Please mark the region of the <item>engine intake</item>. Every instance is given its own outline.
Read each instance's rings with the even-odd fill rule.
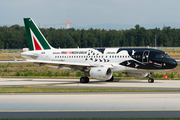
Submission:
[[[112,76],[113,73],[111,69],[107,67],[92,67],[89,72],[90,77],[100,80],[109,80]]]

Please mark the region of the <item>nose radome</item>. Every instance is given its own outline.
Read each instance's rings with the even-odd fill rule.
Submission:
[[[172,59],[171,64],[174,69],[178,64],[176,60]]]

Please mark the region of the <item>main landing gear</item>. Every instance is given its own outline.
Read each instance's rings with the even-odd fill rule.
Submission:
[[[149,75],[148,83],[149,82],[150,83],[154,83],[154,80],[151,75],[152,75],[152,71]]]
[[[88,83],[89,82],[89,78],[87,77],[81,77],[80,80],[81,83]]]
[[[89,78],[87,77],[81,77],[80,80],[81,83],[88,83],[89,82]],[[112,82],[114,79],[113,75],[109,80],[106,80],[106,82]]]

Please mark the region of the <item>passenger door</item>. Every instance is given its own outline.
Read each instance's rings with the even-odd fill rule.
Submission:
[[[150,51],[149,50],[145,50],[143,53],[142,58],[142,62],[144,63],[148,63],[149,61],[149,55]]]

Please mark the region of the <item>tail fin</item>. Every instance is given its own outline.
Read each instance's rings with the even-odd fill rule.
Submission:
[[[52,48],[43,35],[36,25],[32,19],[33,18],[24,18],[24,22],[27,36],[29,46],[29,50],[48,50],[52,49]]]

